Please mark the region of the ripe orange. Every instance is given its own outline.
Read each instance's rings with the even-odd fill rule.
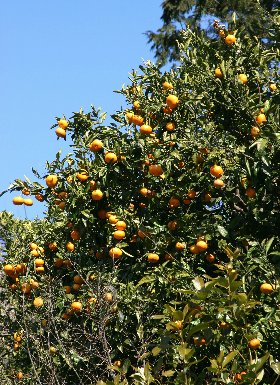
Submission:
[[[217,178],[221,177],[222,176],[224,172],[221,166],[219,166],[215,164],[214,166],[211,166],[210,171],[211,175]]]
[[[81,284],[75,283],[72,285],[72,289],[75,291],[79,291],[81,287]]]
[[[109,215],[108,220],[110,224],[116,224],[118,221],[118,219],[116,215]]]
[[[44,262],[45,263],[43,259],[39,258],[36,258],[35,261],[35,265],[36,267],[43,266],[44,266]]]
[[[256,195],[256,190],[252,187],[248,187],[246,190],[245,194],[250,198],[254,198]]]
[[[79,240],[80,238],[80,234],[78,230],[73,230],[70,234],[71,238],[74,240]]]
[[[213,183],[214,187],[217,188],[222,188],[226,185],[225,184],[222,179],[215,179]]]
[[[203,199],[204,202],[210,202],[212,198],[211,194],[208,192],[204,194]]]
[[[133,106],[136,110],[140,109],[140,102],[138,101],[134,101]]]
[[[59,127],[65,130],[68,126],[69,125],[68,121],[64,119],[60,119],[58,122]]]
[[[9,264],[8,264],[6,265],[5,265],[3,269],[6,275],[10,275],[9,276],[14,274],[15,270],[15,267],[13,265]]]
[[[110,302],[114,301],[113,300],[113,296],[111,292],[106,292],[103,297],[105,301]]]
[[[131,123],[133,122],[134,114],[133,112],[127,112],[126,114],[126,118],[130,124]]]
[[[63,264],[63,260],[60,258],[55,258],[54,261],[54,266],[58,268],[60,268]]]
[[[13,336],[15,342],[21,342],[22,340],[22,334],[19,332],[15,332]]]
[[[34,250],[38,249],[37,243],[36,245],[34,242],[30,243],[29,246],[30,250]]]
[[[167,106],[166,105],[163,109],[163,112],[167,114],[171,114],[173,111],[173,109]]]
[[[230,46],[234,44],[235,44],[236,40],[236,37],[234,35],[230,34],[228,34],[225,39],[225,43]]]
[[[258,136],[259,136],[260,132],[260,129],[258,127],[254,126],[255,127],[252,127],[250,132],[252,137],[255,138]]]
[[[32,250],[30,251],[32,252],[30,252],[32,256],[37,257],[41,256],[40,255],[39,251],[36,249]]]
[[[55,131],[55,132],[57,136],[58,137],[62,138],[66,138],[66,133],[65,129],[58,127]]]
[[[62,200],[65,199],[69,198],[68,197],[68,193],[66,191],[62,191],[58,193],[58,198]]]
[[[116,224],[116,229],[119,230],[125,230],[126,228],[127,227],[125,222],[123,221],[118,221]]]
[[[21,380],[23,377],[23,373],[20,371],[19,371],[16,376],[18,380]]]
[[[78,173],[77,172],[76,176],[79,181],[84,182],[88,180],[89,176],[87,172],[86,171],[82,171]]]
[[[268,283],[263,283],[262,285],[261,283],[260,290],[261,292],[265,294],[271,294],[273,291],[274,290],[272,285]]]
[[[196,197],[196,191],[192,190],[189,190],[187,194],[188,198],[193,199]]]
[[[113,233],[113,237],[118,240],[122,240],[125,236],[125,232],[121,230],[118,230]]]
[[[239,74],[238,77],[238,79],[241,83],[246,84],[247,84],[248,80],[247,76],[244,74]]]
[[[63,261],[63,266],[70,269],[71,267],[72,269],[72,264],[71,260],[67,259],[66,259],[64,260]]]
[[[236,380],[234,381],[240,382],[244,380],[244,376],[248,373],[244,371],[241,372],[236,374],[234,378]]]
[[[144,118],[142,116],[138,115],[134,115],[133,117],[133,121],[132,121],[135,125],[140,126],[142,126],[144,122]]]
[[[266,116],[264,115],[266,114],[260,113],[258,116],[257,114],[256,121],[260,126],[264,121],[265,123],[267,120]]]
[[[181,242],[177,242],[175,245],[176,250],[180,251],[184,250],[186,246],[185,243]]]
[[[190,252],[193,254],[198,254],[200,252],[196,244],[192,245],[189,247]]]
[[[175,123],[171,122],[168,122],[166,125],[166,129],[168,132],[172,132],[174,131],[176,126]]]
[[[152,127],[149,125],[145,124],[141,126],[140,129],[140,133],[146,135],[148,135],[152,133]]]
[[[58,181],[58,179],[57,175],[48,175],[45,179],[45,181],[48,187],[53,188],[57,185]]]
[[[208,249],[208,245],[207,242],[203,241],[204,240],[199,240],[196,244],[196,246],[199,252],[202,252]]]
[[[38,281],[34,280],[35,279],[30,279],[30,282],[29,282],[31,286],[32,289],[36,289],[40,286],[39,285]]]
[[[73,252],[75,248],[74,244],[72,242],[68,242],[66,245],[66,249],[70,252]]]
[[[22,196],[16,196],[18,197],[14,197],[13,200],[13,204],[16,205],[22,205],[24,202],[24,198],[20,197]]]
[[[274,92],[275,90],[276,92],[277,87],[275,83],[270,83],[269,87],[270,91]]]
[[[97,189],[95,190],[93,190],[91,195],[93,200],[96,201],[98,201],[102,199],[104,194],[103,193],[101,190]]]
[[[150,166],[149,167],[149,173],[154,176],[159,176],[163,174],[163,170],[161,166],[161,165],[154,164]]]
[[[70,294],[71,292],[71,286],[67,285],[68,286],[64,286],[64,289],[66,294]]]
[[[216,78],[223,78],[223,74],[220,68],[216,68],[214,72]]]
[[[79,275],[75,275],[73,279],[75,283],[80,284],[80,285],[84,283],[84,279],[80,276]]]
[[[31,291],[31,285],[28,283],[23,283],[21,286],[21,291],[25,294],[29,294]]]
[[[75,312],[80,312],[82,310],[82,306],[81,302],[75,301],[77,302],[73,302],[71,305],[71,309]]]
[[[97,184],[96,181],[92,180],[90,182],[90,190],[92,191],[96,189],[97,188]]]
[[[45,272],[45,270],[43,266],[38,266],[40,267],[36,267],[35,271],[36,269],[36,273],[40,273],[40,274]]]
[[[173,89],[173,85],[170,83],[166,81],[162,84],[164,90],[169,90]]]
[[[117,247],[114,247],[110,249],[109,252],[110,257],[114,259],[119,259],[122,255],[122,251],[121,249]]]
[[[57,353],[57,349],[53,346],[52,345],[49,349],[49,353],[52,355],[56,354]]]
[[[214,257],[216,256],[210,253],[208,254],[207,254],[205,258],[208,262],[213,263],[214,262],[216,258]]]
[[[201,346],[206,344],[206,339],[203,337],[199,338],[201,337],[194,337],[193,340],[194,340],[194,344],[197,346]]]
[[[248,344],[251,349],[255,350],[259,348],[261,343],[261,341],[257,338],[252,338],[254,339],[250,340]]]
[[[175,197],[171,197],[169,201],[169,204],[170,208],[176,208],[180,206],[180,200]]]
[[[183,202],[185,205],[189,205],[191,203],[191,199],[189,199],[185,198],[184,200],[183,198]]]
[[[160,259],[158,254],[152,253],[148,253],[147,258],[148,262],[153,263],[157,263],[159,260]]]
[[[32,199],[28,198],[25,198],[23,201],[23,203],[27,206],[32,206],[33,204],[33,203]]]
[[[22,194],[27,196],[30,195],[31,192],[30,191],[28,188],[23,188],[21,192],[22,192]]]
[[[41,298],[43,297],[36,297],[33,302],[33,305],[36,307],[42,307],[44,303],[43,299]]]
[[[56,251],[58,248],[57,243],[56,242],[52,242],[48,244],[49,249],[52,251]]]
[[[38,202],[43,202],[44,200],[44,196],[41,194],[39,193],[35,195],[36,200],[40,201]]]
[[[107,152],[104,157],[104,159],[107,164],[112,163],[112,164],[116,163],[118,159],[116,154],[113,152]]]
[[[173,109],[177,107],[179,103],[179,100],[177,96],[170,94],[166,99],[166,103],[169,108]]]
[[[89,146],[90,151],[95,152],[97,152],[101,150],[104,146],[102,141],[98,139],[94,139],[96,140],[93,140]]]

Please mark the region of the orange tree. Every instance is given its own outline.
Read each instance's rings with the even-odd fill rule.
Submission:
[[[158,67],[148,62],[130,75],[131,84],[119,91],[126,99],[128,107],[115,113],[109,125],[104,124],[105,115],[93,107],[88,114],[81,110],[68,119],[60,118],[54,128],[57,136],[71,142],[73,152],[64,158],[58,153],[55,160],[46,164],[46,176],[35,173],[43,183],[16,180],[10,190],[23,192],[14,198],[14,204],[33,204],[25,199],[29,194],[46,203],[47,211],[44,219],[35,221],[17,221],[4,212],[1,217],[1,235],[5,242],[5,254],[2,300],[13,308],[13,317],[4,312],[2,316],[6,329],[2,337],[5,355],[1,369],[5,374],[6,383],[20,381],[25,384],[235,384],[276,384],[279,379],[279,269],[280,265],[279,236],[280,169],[278,65],[279,51],[263,47],[260,41],[243,37],[241,33],[226,31],[216,21],[217,39],[211,42],[189,30],[182,32],[181,61],[177,69],[162,74]]]

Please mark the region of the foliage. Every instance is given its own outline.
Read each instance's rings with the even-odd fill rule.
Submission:
[[[279,270],[280,266],[279,233],[280,170],[279,91],[278,50],[237,32],[235,44],[228,44],[226,39],[218,37],[213,42],[189,30],[182,32],[181,63],[177,69],[163,74],[155,64],[148,62],[130,75],[131,84],[119,91],[133,107],[115,112],[109,125],[104,124],[105,115],[93,107],[90,112],[77,111],[67,122],[57,119],[60,127],[65,126],[67,140],[71,140],[73,152],[62,159],[60,152],[46,167],[46,175],[39,176],[43,184],[17,180],[11,187],[11,191],[23,191],[45,201],[47,207],[46,218],[35,221],[17,221],[5,212],[1,214],[0,236],[6,241],[4,271],[12,263],[12,271],[1,276],[1,300],[13,307],[14,317],[1,310],[1,321],[7,331],[2,337],[6,360],[1,363],[4,378],[12,384],[21,372],[23,384],[176,384],[276,384],[280,371],[279,362],[275,359],[280,356],[279,333]]]
[[[162,14],[161,19],[163,24],[156,32],[150,31],[147,32],[148,40],[153,50],[158,61],[162,65],[169,61],[179,60],[180,54],[178,44],[181,38],[180,31],[186,25],[207,31],[209,37],[213,37],[213,27],[209,25],[214,18],[217,18],[229,25],[229,28],[236,28],[245,30],[251,38],[255,36],[259,38],[263,38],[266,43],[278,44],[278,39],[271,41],[271,29],[274,29],[275,20],[273,18],[277,11],[278,1],[274,0],[263,0],[257,1],[251,0],[232,1],[176,0],[164,0],[162,3]],[[233,27],[232,20],[232,16],[236,19],[236,23]]]

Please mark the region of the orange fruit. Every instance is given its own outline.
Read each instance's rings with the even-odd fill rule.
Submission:
[[[54,266],[58,268],[62,266],[63,264],[63,260],[60,258],[55,258],[54,261]]]
[[[76,176],[79,181],[84,182],[88,180],[89,176],[87,172],[86,171],[82,171],[78,173],[77,172]]]
[[[103,297],[105,301],[110,302],[114,301],[113,300],[113,296],[111,292],[106,292]]]
[[[36,249],[32,250],[30,251],[32,252],[30,252],[32,256],[37,257],[41,256],[40,255],[39,251]]]
[[[109,250],[109,254],[111,258],[116,259],[120,258],[122,255],[122,251],[121,249],[117,247],[114,247]]]
[[[252,137],[255,138],[260,135],[260,129],[258,127],[254,126],[255,127],[252,127],[250,132]]]
[[[14,341],[19,342],[23,341],[22,340],[22,334],[19,332],[15,332],[13,336],[14,340]]]
[[[246,84],[247,84],[248,80],[247,76],[244,74],[239,74],[238,77],[238,79],[241,83]]]
[[[21,192],[22,192],[22,194],[27,196],[30,195],[31,192],[30,191],[28,188],[23,188]]]
[[[71,309],[75,312],[80,312],[82,310],[82,306],[81,302],[75,301],[77,302],[73,302],[71,305]]]
[[[140,102],[138,101],[134,101],[133,106],[136,110],[140,109]]]
[[[48,244],[49,249],[52,251],[56,251],[58,248],[57,243],[56,242],[52,242]]]
[[[220,68],[216,68],[214,72],[216,78],[223,78],[223,74]]]
[[[65,129],[58,127],[55,131],[55,132],[57,136],[58,137],[62,138],[66,138],[66,133]]]
[[[57,175],[48,175],[45,179],[45,181],[48,187],[53,188],[57,185],[58,181],[58,179]]]
[[[92,191],[96,189],[97,188],[97,184],[96,181],[92,180],[90,182],[90,190]]]
[[[23,373],[20,371],[19,371],[16,376],[18,380],[21,380],[23,377]]]
[[[64,289],[66,294],[70,294],[71,292],[71,286],[67,285],[68,286],[63,286]]]
[[[16,205],[22,205],[24,202],[24,198],[21,197],[21,196],[17,196],[13,198],[13,204]]]
[[[235,44],[236,40],[236,37],[234,35],[230,34],[228,34],[225,39],[225,43],[230,46],[234,44]]]
[[[199,240],[196,244],[196,246],[199,252],[202,252],[208,249],[208,245],[207,242],[203,241],[204,240]]]
[[[138,115],[134,115],[133,118],[133,123],[138,126],[142,126],[144,122],[144,118],[142,116]]]
[[[101,190],[97,189],[95,190],[93,190],[91,195],[93,200],[96,201],[98,201],[102,199],[104,194],[103,193]]]
[[[97,214],[98,218],[102,219],[106,219],[107,215],[107,211],[105,209],[101,209],[99,210],[98,210]]]
[[[210,202],[212,198],[211,194],[208,192],[204,194],[203,198],[204,202]]]
[[[58,193],[58,198],[62,200],[65,199],[69,198],[68,197],[68,193],[66,191],[62,191]]]
[[[36,267],[43,266],[44,266],[44,262],[45,263],[43,259],[39,258],[36,258],[35,261],[35,265]]]
[[[59,127],[65,130],[68,126],[69,125],[68,121],[64,119],[60,119],[58,122]]]
[[[38,281],[34,280],[35,279],[30,279],[30,282],[29,282],[31,286],[32,289],[36,289],[40,286],[39,285]]]
[[[179,103],[179,100],[177,96],[170,94],[166,99],[166,103],[169,108],[173,109],[177,107]]]
[[[127,226],[125,222],[123,221],[118,221],[116,224],[116,229],[119,230],[125,230]]]
[[[269,87],[270,91],[274,92],[275,90],[276,92],[277,87],[275,83],[270,83]]]
[[[177,221],[175,220],[168,222],[167,226],[170,231],[172,231],[176,230],[176,229],[178,225]]]
[[[35,271],[36,269],[36,273],[44,273],[45,271],[44,267],[42,266],[38,266],[40,267],[36,267]]]
[[[79,275],[75,275],[73,279],[75,283],[80,284],[80,285],[84,283],[84,279],[80,276]]]
[[[116,215],[110,215],[108,218],[109,223],[112,224],[116,224],[118,221],[118,219]]]
[[[240,382],[244,380],[244,376],[248,373],[244,371],[241,372],[236,374],[234,378],[236,380],[234,381]]]
[[[256,121],[260,126],[264,121],[265,123],[267,120],[266,116],[264,115],[266,114],[260,113],[258,116],[257,114]]]
[[[9,264],[8,264],[6,265],[5,265],[3,269],[6,275],[10,275],[9,276],[14,274],[15,270],[15,267],[13,265]]]
[[[79,240],[80,238],[80,234],[78,230],[73,230],[70,234],[71,238],[74,240]]]
[[[263,283],[262,285],[261,283],[260,290],[261,292],[265,294],[271,294],[273,291],[274,290],[272,285],[268,283]]]
[[[175,245],[176,250],[180,251],[184,250],[186,246],[185,243],[179,242],[178,241]]]
[[[221,166],[219,166],[215,164],[214,166],[211,166],[210,171],[211,175],[217,178],[221,177],[222,176],[224,172]]]
[[[31,285],[28,283],[23,283],[21,286],[21,291],[25,294],[29,294],[31,291]]]
[[[64,261],[63,259],[63,266],[70,269],[72,267],[72,263],[69,259],[65,259]]]
[[[43,297],[36,297],[33,302],[33,305],[36,307],[42,307],[44,303],[43,299],[41,298]]]
[[[38,202],[43,202],[44,200],[44,196],[41,194],[39,193],[35,195],[36,200],[40,201]]]
[[[75,248],[74,244],[72,242],[68,242],[66,245],[66,249],[70,252],[73,252]]]
[[[116,154],[113,152],[107,152],[104,157],[104,159],[107,164],[112,163],[112,164],[116,163],[118,159]]]
[[[62,201],[58,203],[58,207],[62,210],[64,210],[66,205],[66,203]]]
[[[69,184],[72,184],[73,182],[73,178],[70,174],[69,177],[68,175],[66,179]]]
[[[198,254],[199,252],[199,250],[196,244],[192,245],[189,247],[190,252],[193,254]]]
[[[57,353],[57,349],[53,346],[52,345],[49,349],[49,353],[52,355],[56,354]]]
[[[29,246],[30,250],[34,250],[38,249],[37,243],[36,245],[34,242],[30,243]]]
[[[261,342],[258,338],[254,338],[250,340],[248,344],[251,349],[255,350],[259,348],[261,343]]]
[[[194,340],[194,344],[197,346],[201,346],[206,344],[206,339],[203,337],[199,338],[201,337],[194,337],[193,340]]]
[[[114,360],[113,366],[120,367],[121,365],[121,361],[120,360],[116,360],[115,362]]]
[[[172,90],[173,89],[173,85],[170,83],[166,81],[162,84],[163,89],[166,90]]]
[[[187,194],[188,198],[193,199],[196,197],[196,191],[192,190],[189,190]]]
[[[122,240],[125,236],[125,232],[121,230],[118,230],[113,233],[113,237],[118,240]]]
[[[173,109],[167,106],[166,105],[163,109],[163,112],[167,114],[171,114],[173,111]]]
[[[148,135],[152,133],[152,127],[149,125],[145,124],[141,126],[140,129],[140,133],[146,135]]]
[[[205,258],[208,262],[213,263],[214,262],[216,258],[214,257],[216,256],[210,253],[208,254],[207,254]]]
[[[154,164],[150,166],[149,167],[149,173],[154,176],[159,176],[163,174],[163,170],[161,166],[161,165]]]
[[[142,187],[139,191],[141,195],[146,196],[148,196],[150,190],[144,187]]]
[[[254,198],[256,195],[256,190],[252,187],[248,187],[246,190],[245,194],[249,197],[247,198]]]
[[[225,186],[225,184],[222,179],[215,179],[213,183],[214,187],[217,188],[221,188]]]
[[[187,205],[188,205],[192,202],[191,201],[190,199],[185,199],[187,198],[183,199],[183,203]]]
[[[148,262],[153,263],[157,263],[159,260],[160,259],[158,254],[152,253],[148,253],[147,258]]]
[[[179,199],[175,197],[171,197],[169,201],[169,204],[170,208],[176,208],[180,206],[180,201]]]
[[[172,132],[174,131],[176,126],[175,123],[171,122],[168,122],[166,125],[166,129],[168,132]]]
[[[32,206],[33,204],[33,203],[32,199],[28,198],[27,198],[23,200],[23,203],[27,206]]]
[[[133,122],[134,114],[133,112],[127,112],[126,114],[126,118],[129,123],[132,123]]]
[[[79,291],[81,287],[81,284],[75,283],[72,285],[72,289],[75,291]]]
[[[225,32],[222,28],[220,31],[219,29],[219,35],[221,38],[225,38]]]
[[[104,146],[103,142],[101,140],[97,139],[94,139],[96,140],[92,140],[94,141],[90,143],[89,147],[90,151],[95,152],[97,152],[101,150]]]

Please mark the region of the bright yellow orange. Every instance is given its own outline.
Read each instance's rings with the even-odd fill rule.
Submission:
[[[37,266],[35,270],[36,272],[41,274],[45,272],[45,270],[43,266],[38,266],[38,268]]]
[[[258,114],[256,118],[256,122],[260,125],[265,122],[267,121],[267,119],[264,113],[259,113],[261,114]]]
[[[113,237],[118,240],[123,240],[121,239],[125,238],[125,232],[122,230],[118,230],[113,233]]]
[[[94,139],[96,140],[92,140],[94,141],[90,143],[89,147],[90,151],[95,152],[97,152],[101,150],[102,148],[103,150],[104,145],[102,141],[98,139]]]
[[[150,166],[149,167],[149,173],[154,176],[159,176],[163,174],[163,170],[161,166],[162,165],[154,164]]]
[[[200,252],[196,244],[192,245],[189,247],[190,252],[193,254],[198,254]]]
[[[234,35],[230,34],[228,34],[225,39],[225,43],[230,46],[234,44],[235,44],[236,40],[236,37]]]
[[[148,135],[152,133],[152,127],[149,125],[145,124],[141,126],[140,129],[140,133],[146,135]]]
[[[201,252],[202,252],[208,249],[208,245],[206,241],[202,240],[199,240],[196,244],[196,246],[200,253]]]
[[[177,96],[175,95],[170,94],[166,99],[166,103],[169,108],[173,109],[177,107],[179,103],[179,100]]]
[[[25,198],[23,201],[24,205],[28,206],[32,206],[33,204],[33,200],[29,198]]]
[[[93,200],[96,201],[98,201],[102,199],[104,194],[103,193],[101,190],[97,189],[95,190],[93,190],[91,195]]]
[[[36,307],[42,307],[44,303],[43,299],[41,298],[43,297],[36,297],[33,302],[33,305]]]
[[[277,90],[277,87],[275,83],[270,83],[269,88],[271,92],[273,92]]]
[[[246,84],[247,84],[248,80],[247,76],[244,74],[239,74],[238,77],[238,79],[241,83]]]
[[[215,179],[213,183],[214,187],[219,189],[224,187],[225,185],[225,184],[222,179]]]
[[[14,274],[15,270],[15,267],[13,265],[9,264],[8,264],[6,265],[5,265],[3,269],[5,273],[5,274],[10,276]]]
[[[13,204],[16,205],[22,205],[24,202],[24,198],[20,196],[17,196],[13,198]]]
[[[223,74],[220,68],[216,68],[214,72],[216,78],[221,78],[219,79],[223,78]]]
[[[133,106],[136,110],[140,109],[140,103],[137,99],[135,102],[134,100]]]
[[[68,121],[64,119],[60,119],[58,122],[59,127],[65,130],[68,126],[69,125]]]
[[[254,338],[250,340],[248,344],[251,349],[255,350],[259,348],[261,344],[261,342],[258,338]]]
[[[175,245],[176,250],[181,251],[185,249],[186,247],[185,243],[183,242],[177,242]]]
[[[71,305],[71,309],[75,312],[80,312],[82,309],[82,303],[77,301],[73,302]]]
[[[44,266],[44,262],[45,263],[43,259],[39,258],[36,258],[34,262],[36,267],[43,266]]]
[[[122,255],[122,251],[121,249],[117,247],[114,247],[110,249],[109,252],[110,257],[114,259],[119,259]]]
[[[174,131],[176,126],[175,123],[171,122],[168,122],[166,125],[166,129],[168,132],[172,132]]]
[[[265,294],[271,294],[274,290],[272,285],[268,283],[264,283],[260,285],[260,291]]]
[[[160,259],[158,254],[154,253],[148,253],[147,258],[148,262],[153,263],[157,263],[159,260]]]
[[[58,181],[58,179],[57,175],[48,175],[45,179],[45,181],[48,187],[53,188],[57,185]]]
[[[84,182],[88,180],[89,176],[87,172],[86,171],[82,171],[76,174],[77,179],[81,182]]]
[[[58,248],[57,243],[56,242],[52,242],[48,244],[49,249],[52,251],[56,251]]]
[[[134,115],[133,117],[133,121],[132,121],[135,125],[140,126],[142,126],[144,122],[144,118],[142,116],[138,115]]]
[[[57,136],[58,137],[62,138],[66,138],[66,133],[65,129],[58,127],[55,131],[55,132]]]
[[[252,137],[255,138],[260,135],[260,129],[258,127],[254,126],[255,127],[252,127],[250,132]]]
[[[162,84],[163,89],[166,90],[172,90],[173,88],[173,86],[170,82],[166,81]]]
[[[104,157],[105,162],[108,164],[112,164],[116,163],[118,159],[116,154],[113,152],[107,152]]]
[[[21,286],[21,289],[22,293],[27,294],[29,294],[31,291],[31,286],[30,284],[25,282],[25,284],[24,282]]]
[[[221,177],[222,176],[224,172],[221,166],[219,166],[215,164],[214,166],[211,166],[210,171],[211,175],[217,178]]]
[[[68,242],[66,245],[66,249],[70,252],[73,252],[75,248],[75,246],[72,242]]]
[[[113,300],[113,296],[111,292],[106,292],[103,297],[105,301],[110,302],[114,301]]]
[[[123,221],[118,221],[116,224],[116,229],[119,230],[125,230],[127,226],[125,222]]]

